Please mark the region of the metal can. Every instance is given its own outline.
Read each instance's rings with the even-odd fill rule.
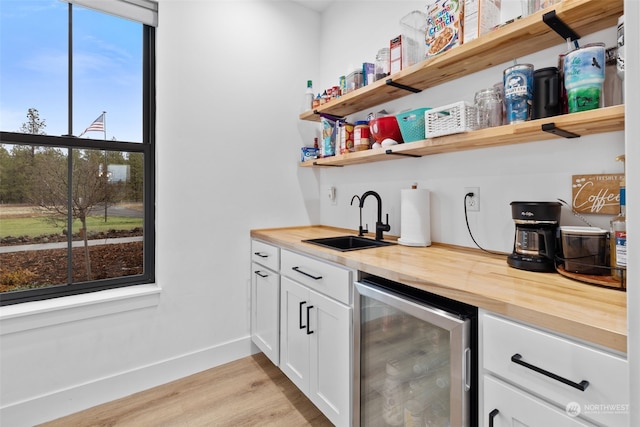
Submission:
[[[533,99],[533,75],[534,67],[530,64],[518,64],[504,70],[504,94],[506,110],[506,122],[509,124],[523,122],[531,119]]]
[[[343,154],[354,151],[354,125],[350,123],[341,121],[339,126],[340,144],[340,154]]]
[[[371,147],[370,142],[370,130],[369,125],[367,121],[356,121],[354,128],[354,151],[361,151],[369,149]]]

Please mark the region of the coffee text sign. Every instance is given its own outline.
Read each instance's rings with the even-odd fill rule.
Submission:
[[[572,207],[577,212],[591,214],[598,214],[617,215],[619,212],[619,195],[620,183],[624,178],[624,174],[593,174],[591,175],[576,175],[572,176]]]

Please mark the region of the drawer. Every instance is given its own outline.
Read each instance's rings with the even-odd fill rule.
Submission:
[[[626,359],[560,336],[490,314],[485,314],[482,319],[482,343],[483,367],[513,384],[556,403],[563,409],[570,401],[579,404],[581,408],[581,416],[608,425],[627,425],[629,414],[629,373]],[[584,381],[584,391],[577,388]]]
[[[303,284],[312,289],[348,305],[351,303],[351,287],[352,275],[350,270],[343,267],[283,249],[281,255],[281,274],[290,278],[299,283]]]
[[[484,393],[483,420],[478,424],[482,426],[507,427],[518,427],[522,426],[535,427],[595,427],[593,424],[569,414],[564,410],[553,406],[533,396],[490,376],[485,376],[483,389]]]
[[[276,246],[256,240],[252,240],[251,245],[251,260],[275,271],[279,271],[280,263],[280,248]]]

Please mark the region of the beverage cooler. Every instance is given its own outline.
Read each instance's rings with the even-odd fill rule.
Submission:
[[[411,427],[451,427],[477,425],[477,308],[422,291],[418,289],[377,277],[363,277],[355,284],[354,355],[354,425],[370,427],[404,426]]]

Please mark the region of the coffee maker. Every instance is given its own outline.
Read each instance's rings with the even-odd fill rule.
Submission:
[[[539,272],[548,272],[555,271],[555,257],[557,245],[557,232],[561,214],[561,204],[557,202],[525,202],[517,201],[511,203],[512,217],[515,223],[515,239],[513,253],[508,256],[507,263],[512,267],[524,270]]]

